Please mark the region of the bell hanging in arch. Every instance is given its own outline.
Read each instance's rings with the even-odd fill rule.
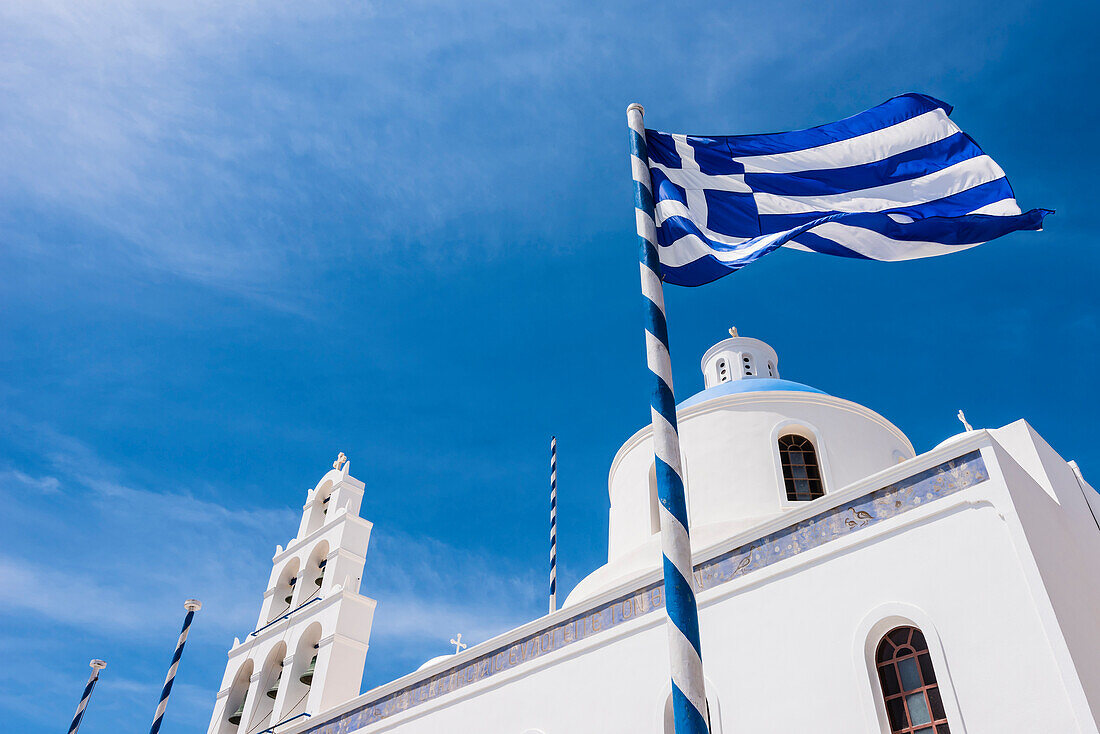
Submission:
[[[327,559],[322,559],[318,565],[317,577],[315,579],[315,583],[318,587],[322,586],[324,570],[327,563]]]
[[[244,701],[243,699],[240,705],[228,718],[228,723],[235,725],[239,725],[243,717],[244,707]]]
[[[290,604],[292,600],[293,596],[293,590],[296,583],[297,577],[291,577],[289,580],[290,594],[289,592],[285,598],[284,596],[284,603]]]
[[[270,688],[266,691],[266,695],[272,699],[276,699],[281,679],[281,670],[279,676],[275,681],[274,681]]]
[[[306,685],[311,685],[313,679],[317,658],[316,653],[312,658],[307,668],[300,677],[301,682]]]

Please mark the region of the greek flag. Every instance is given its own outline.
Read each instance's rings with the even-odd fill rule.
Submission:
[[[688,286],[702,285],[743,267],[781,246],[846,257],[893,261],[935,256],[963,250],[1017,230],[1039,230],[1049,210],[1034,209],[1022,214],[1003,170],[948,118],[953,107],[929,96],[907,93],[847,119],[805,130],[769,134],[714,137],[689,136],[645,130],[655,207],[658,247],[665,282]]]

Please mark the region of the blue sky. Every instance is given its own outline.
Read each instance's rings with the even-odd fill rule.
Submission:
[[[955,104],[954,118],[1008,171],[1021,205],[1057,208],[1044,233],[1021,233],[950,258],[886,265],[783,251],[710,286],[667,293],[677,391],[682,399],[701,388],[697,358],[732,325],[777,347],[783,375],[868,405],[897,423],[921,452],[959,429],[956,410],[990,428],[1024,417],[1095,482],[1100,466],[1092,419],[1100,408],[1094,374],[1100,331],[1095,283],[1100,260],[1085,222],[1095,206],[1096,3],[1010,2],[665,3],[211,2],[0,3],[0,502],[0,654],[0,714],[8,731],[57,732],[68,724],[93,656],[109,661],[81,732],[143,732],[149,723],[188,595],[203,599],[164,726],[165,734],[205,730],[229,644],[252,629],[275,545],[293,536],[304,495],[343,450],[368,488],[362,514],[376,524],[362,592],[380,600],[364,684],[382,684],[445,650],[454,632],[475,643],[545,612],[547,439],[560,437],[559,578],[567,591],[606,553],[606,471],[616,448],[649,417],[624,108],[642,101],[651,127],[704,134],[790,130],[845,117],[903,91],[923,91]]]

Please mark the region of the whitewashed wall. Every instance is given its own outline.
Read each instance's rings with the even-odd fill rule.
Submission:
[[[1054,522],[1057,513],[1081,509],[1051,504],[1048,491],[1006,469],[1012,450],[997,443],[991,434],[981,430],[878,474],[698,554],[697,561],[833,505],[843,506],[862,495],[980,447],[991,479],[703,592],[699,597],[705,670],[709,680],[716,733],[866,732],[887,730],[871,657],[880,636],[897,624],[915,624],[926,633],[954,734],[1098,732],[1088,701],[1098,695],[1094,663],[1079,663],[1073,648],[1092,656],[1100,634],[1095,625],[1078,625],[1095,611],[1094,598],[1100,579],[1094,562],[1074,565],[1072,583],[1091,591],[1074,596],[1066,579],[1052,579],[1052,564],[1037,559],[1095,547],[1099,531],[1078,521]],[[572,734],[579,732],[632,732],[665,734],[663,707],[668,694],[667,655],[662,613],[655,612],[359,729],[363,734],[386,731],[414,734],[453,732]],[[438,671],[430,668],[362,696],[286,733],[346,731],[338,716]],[[621,593],[619,588],[468,650],[437,668],[462,663]],[[1065,474],[1047,478],[1055,495],[1069,492]],[[1047,518],[1036,523],[1039,493],[1045,498]]]

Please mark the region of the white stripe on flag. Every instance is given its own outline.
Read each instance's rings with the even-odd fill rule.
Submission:
[[[781,238],[787,232],[781,232],[759,238],[752,246],[735,250],[721,251],[713,249],[696,235],[690,234],[680,238],[671,245],[658,247],[662,264],[668,267],[681,267],[709,255],[721,261],[732,262],[740,261],[755,252],[768,246],[777,239]]]
[[[687,190],[717,190],[741,193],[752,193],[752,189],[746,184],[742,174],[706,174],[699,170],[687,170],[679,168],[671,168],[658,163],[651,163],[651,167],[660,171],[666,175],[671,182],[680,186]]]
[[[958,252],[985,243],[949,244],[926,241],[895,240],[875,231],[843,224],[839,222],[827,222],[813,229],[814,233],[831,240],[843,243],[844,246],[873,259],[881,261],[901,261],[943,255]]]
[[[1019,215],[1023,212],[1014,198],[1007,198],[999,201],[989,203],[970,212],[970,214],[980,214],[1000,216],[1014,216]]]
[[[733,159],[745,165],[745,173],[795,173],[803,171],[831,169],[860,165],[877,161],[947,138],[961,130],[941,109],[936,109],[900,123],[858,136],[825,144],[817,147],[784,153],[742,157]]]
[[[981,155],[955,164],[918,178],[855,191],[819,196],[786,196],[757,192],[754,196],[760,214],[793,214],[834,211],[845,212],[874,212],[926,203],[950,196],[1005,176],[1004,171],[988,155]]]

